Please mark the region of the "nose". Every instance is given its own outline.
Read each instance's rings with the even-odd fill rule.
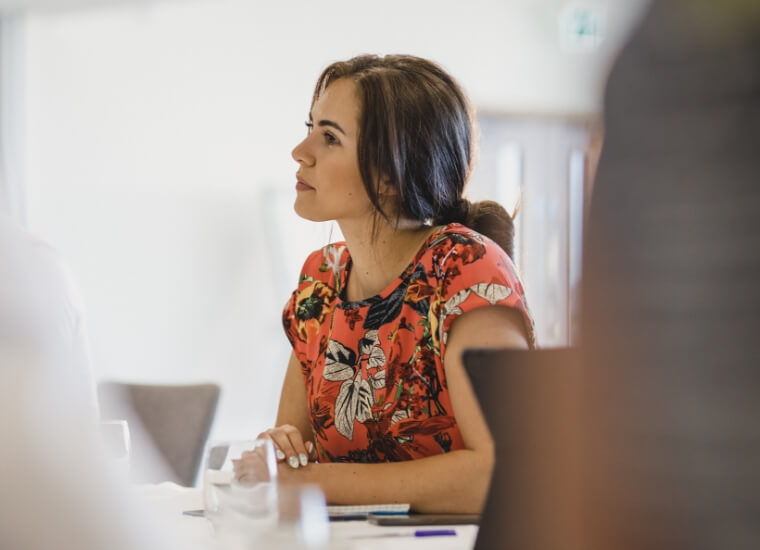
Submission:
[[[308,146],[309,136],[308,136],[298,144],[292,151],[292,156],[295,161],[302,165],[308,166],[312,166],[315,161],[314,155],[310,151]]]

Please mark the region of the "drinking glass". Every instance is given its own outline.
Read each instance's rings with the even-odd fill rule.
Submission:
[[[215,533],[219,536],[240,541],[250,541],[274,527],[277,517],[277,462],[272,441],[268,439],[257,439],[241,441],[218,441],[210,443],[207,447],[204,463],[204,501],[206,516],[214,526]],[[245,476],[239,478],[235,473],[235,462],[244,457],[248,467]]]
[[[128,424],[126,420],[103,420],[99,422],[99,432],[104,449],[109,465],[116,475],[126,481],[129,474],[131,450],[131,439]]]
[[[324,494],[318,486],[309,484],[295,485],[284,485],[280,484],[278,495],[278,518],[276,528],[267,542],[269,548],[278,550],[283,549],[298,548],[312,550],[322,550],[328,548],[329,538],[329,521]]]

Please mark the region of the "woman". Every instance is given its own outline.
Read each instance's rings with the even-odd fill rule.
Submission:
[[[468,347],[528,347],[534,344],[532,325],[518,277],[509,256],[513,231],[511,218],[495,202],[470,204],[461,196],[470,173],[473,144],[470,108],[457,83],[436,64],[411,56],[362,56],[328,66],[316,84],[305,138],[291,153],[298,164],[295,209],[300,216],[315,221],[336,220],[346,240],[310,254],[282,318],[293,349],[282,391],[276,427],[261,435],[273,439],[281,463],[279,480],[316,483],[322,487],[329,502],[345,504],[406,502],[419,512],[474,513],[482,509],[493,463],[494,446],[462,365],[461,352]],[[253,466],[254,457],[245,455],[237,465],[239,479]]]

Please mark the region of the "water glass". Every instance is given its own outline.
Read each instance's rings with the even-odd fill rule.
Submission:
[[[298,485],[280,485],[278,497],[278,516],[277,527],[269,543],[269,547],[278,549],[297,548],[312,550],[320,550],[328,548],[329,538],[329,521],[324,494],[318,486],[306,484]]]
[[[217,535],[229,538],[252,540],[262,533],[272,529],[276,523],[277,513],[277,462],[272,441],[268,439],[239,441],[218,441],[210,443],[207,447],[204,463],[204,501],[206,516],[212,523]],[[235,462],[243,458],[244,452],[247,467],[245,476],[238,478],[235,473]]]
[[[130,465],[131,449],[131,439],[128,424],[126,420],[104,420],[99,422],[99,432],[104,449],[109,465],[116,475],[125,480],[128,478]]]

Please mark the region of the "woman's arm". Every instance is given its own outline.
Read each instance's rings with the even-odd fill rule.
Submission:
[[[314,439],[309,417],[306,389],[300,362],[293,351],[288,364],[280,398],[275,428],[262,433],[258,437],[270,437],[277,447],[278,461],[285,461],[292,467],[305,466],[309,456],[313,455],[314,448],[312,443]]]
[[[285,424],[291,425],[299,429],[306,439],[312,439],[312,434],[308,410],[306,388],[303,375],[301,371],[301,365],[294,352],[292,351],[288,364],[281,394],[276,422],[277,426]]]
[[[322,487],[330,504],[410,503],[413,509],[420,512],[457,513],[479,513],[486,497],[494,460],[494,445],[461,359],[464,348],[528,348],[523,322],[518,311],[503,307],[482,307],[464,314],[454,321],[449,332],[444,367],[455,417],[464,441],[465,449],[412,461],[375,464],[339,463],[310,464],[301,468],[280,467],[279,477],[282,482],[315,483]],[[278,419],[296,426],[311,437],[305,400],[305,390],[298,363],[291,360],[283,393],[283,400],[298,399],[298,403],[281,401]],[[291,370],[300,377],[300,393],[296,394],[294,381],[291,388]]]

